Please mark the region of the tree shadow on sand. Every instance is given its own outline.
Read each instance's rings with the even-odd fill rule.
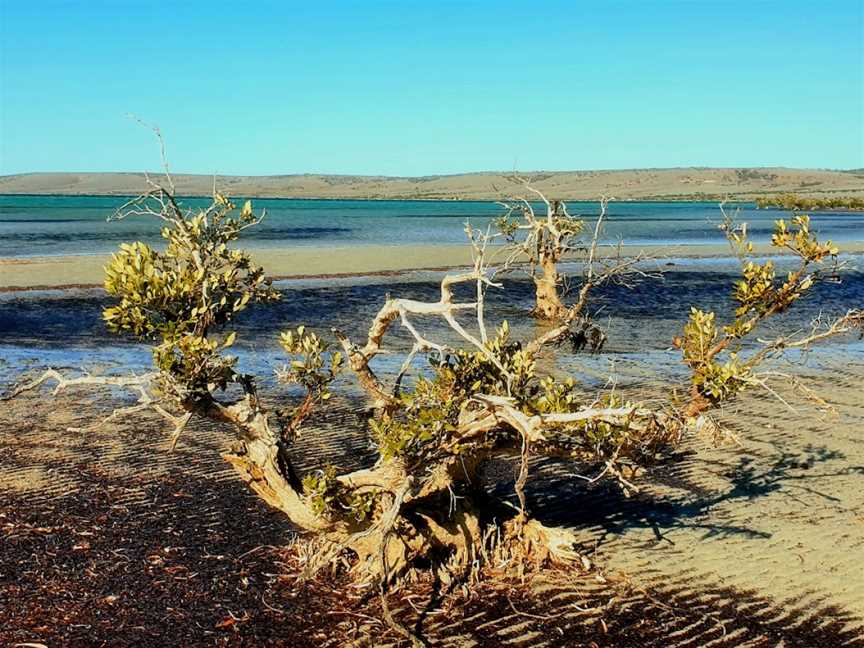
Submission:
[[[5,610],[0,639],[7,643],[38,642],[48,645],[185,646],[395,646],[398,642],[384,622],[377,597],[359,597],[332,581],[297,585],[286,549],[294,536],[290,525],[235,483],[192,474],[117,478],[86,463],[78,464],[81,488],[64,496],[44,499],[17,493],[0,493],[0,535],[4,549],[0,557],[0,598]],[[405,624],[416,624],[432,645],[499,646],[506,642],[515,645],[595,646],[600,647],[712,645],[730,647],[753,641],[754,645],[819,646],[863,646],[859,621],[849,612],[813,597],[780,602],[682,573],[645,589],[625,581],[598,581],[591,574],[543,572],[528,584],[485,582],[466,596],[456,593],[441,599],[427,583],[393,594],[393,613]]]
[[[5,611],[0,643],[40,642],[49,645],[88,646],[105,642],[116,646],[211,645],[335,646],[396,644],[382,617],[377,597],[356,597],[333,581],[295,585],[285,551],[295,537],[291,525],[248,492],[218,458],[217,448],[225,436],[211,426],[191,426],[174,456],[164,450],[165,441],[153,427],[131,422],[106,431],[77,434],[70,449],[60,442],[62,433],[46,421],[37,425],[23,414],[11,418],[0,459],[0,470],[14,472],[39,462],[48,479],[68,479],[75,489],[55,497],[29,491],[0,490],[0,605]],[[456,592],[444,598],[428,583],[392,596],[394,613],[404,624],[414,626],[434,643],[446,639],[458,645],[497,646],[512,640],[516,645],[611,646],[739,645],[748,642],[792,646],[864,646],[855,615],[813,595],[790,601],[773,601],[756,592],[737,590],[690,572],[673,573],[644,589],[627,582],[598,582],[593,575],[573,571],[531,586],[485,583],[465,597]],[[864,473],[864,467],[845,465],[843,454],[823,446],[809,446],[802,451],[781,450],[776,456],[742,456],[733,462],[700,458],[692,453],[672,457],[643,476],[644,492],[627,499],[614,486],[589,486],[565,474],[573,467],[549,462],[538,467],[529,500],[544,522],[599,530],[601,543],[632,529],[653,529],[654,543],[667,542],[667,531],[678,528],[704,529],[706,536],[770,537],[764,531],[718,520],[716,508],[727,502],[750,501],[775,494],[837,500],[820,489],[820,480],[837,475]],[[351,454],[345,461],[366,461],[361,437],[345,436],[355,424],[334,414],[319,423],[333,438],[310,439],[323,453]],[[94,410],[79,404],[74,424],[94,420]],[[115,441],[124,452],[106,455],[107,440]],[[46,452],[56,446],[65,453],[52,460]]]
[[[845,454],[835,449],[811,444],[795,451],[782,449],[770,458],[741,455],[734,464],[717,460],[702,459],[696,452],[678,453],[655,465],[639,479],[640,491],[627,497],[617,485],[608,482],[590,486],[572,475],[572,467],[551,460],[538,465],[529,495],[532,510],[545,524],[601,530],[595,546],[635,529],[651,529],[655,540],[648,545],[675,544],[666,534],[676,529],[703,529],[702,539],[733,536],[742,536],[755,539],[769,539],[772,533],[754,527],[724,521],[719,506],[738,501],[751,501],[779,493],[807,505],[799,496],[799,492],[817,497],[827,503],[839,503],[840,499],[819,489],[820,480],[852,474],[864,474],[864,466],[833,465],[847,458]],[[508,485],[498,484],[493,494],[504,499],[509,498]],[[716,477],[726,482],[726,486],[718,489]],[[715,478],[710,486],[706,484],[706,476]]]

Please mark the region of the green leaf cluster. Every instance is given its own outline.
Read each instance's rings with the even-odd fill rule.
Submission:
[[[569,377],[562,381],[556,381],[551,375],[540,380],[540,394],[533,402],[533,410],[539,413],[563,413],[576,411],[583,403],[573,378]]]
[[[837,256],[839,249],[830,241],[821,244],[810,228],[810,219],[808,215],[801,214],[792,217],[789,226],[784,219],[775,221],[775,228],[771,241],[773,246],[780,248],[787,248],[793,251],[806,261],[810,263],[817,263],[829,256]]]
[[[512,396],[518,401],[529,398],[529,386],[535,375],[535,361],[518,343],[511,341],[509,325],[505,321],[485,346],[486,352],[460,349],[443,357],[431,357],[432,377],[419,377],[412,390],[402,393],[400,410],[370,423],[380,453],[385,459],[398,458],[415,461],[434,454],[450,433],[457,429],[459,416],[470,399],[477,394]]]
[[[742,267],[742,278],[734,283],[733,297],[739,304],[735,312],[737,317],[753,312],[761,314],[771,305],[775,289],[775,281],[776,277],[774,265],[771,261],[766,261],[763,265],[748,260]]]
[[[799,257],[800,265],[796,270],[790,271],[782,281],[777,278],[774,263],[769,260],[762,263],[746,260],[742,263],[742,277],[733,284],[732,297],[736,304],[734,320],[723,327],[723,336],[719,332],[713,312],[706,312],[693,308],[681,338],[676,338],[675,343],[682,351],[684,362],[693,369],[692,382],[700,394],[712,402],[719,402],[729,398],[745,388],[752,377],[753,362],[742,362],[731,349],[727,361],[722,363],[715,358],[734,341],[740,340],[752,332],[760,322],[770,315],[783,312],[804,295],[814,284],[814,273],[810,271],[810,267],[838,254],[838,249],[831,242],[821,243],[811,230],[809,215],[794,215],[788,223],[783,219],[775,221],[771,242],[774,247],[792,251]],[[742,257],[752,252],[752,244],[748,241],[746,224],[736,228],[732,219],[728,218],[720,227]],[[742,350],[741,342],[736,342],[738,352]]]
[[[535,375],[536,369],[535,359],[523,349],[521,343],[511,340],[509,323],[505,320],[497,330],[495,336],[485,343],[486,353],[476,350],[459,349],[438,365],[438,379],[450,385],[450,389],[461,398],[466,398],[476,393],[492,395],[521,395]],[[491,358],[497,361],[497,365]]]
[[[527,416],[576,412],[587,407],[629,407],[612,394],[605,394],[589,402],[572,377],[560,381],[551,376],[537,377],[535,358],[523,350],[520,344],[511,340],[509,327],[505,322],[485,347],[504,371],[483,352],[459,350],[442,359],[433,360],[433,376],[418,378],[412,390],[401,395],[401,408],[369,423],[380,453],[385,460],[398,458],[412,465],[424,465],[441,457],[442,449],[447,448],[447,453],[465,455],[505,443],[520,444],[518,432],[505,426],[468,441],[451,437],[458,429],[460,419],[477,394],[507,397]],[[627,421],[586,420],[553,426],[549,433],[549,440],[542,445],[555,452],[591,459],[613,456],[624,445],[636,439]]]
[[[158,341],[154,351],[154,363],[190,391],[205,390],[211,385],[223,386],[233,371],[234,358],[222,358],[220,351],[232,345],[236,337],[235,331],[217,341],[211,337],[213,331],[221,329],[251,303],[277,300],[278,296],[261,268],[254,265],[248,253],[231,249],[230,244],[237,239],[243,228],[257,222],[250,201],[237,213],[236,206],[223,196],[216,194],[211,206],[197,212],[185,212],[173,201],[164,205],[160,215],[166,224],[160,232],[166,243],[165,251],[158,251],[143,243],[123,244],[106,267],[105,289],[109,294],[119,298],[119,304],[104,309],[103,317],[109,329],[116,332],[128,332],[142,339]]]
[[[302,481],[303,493],[313,512],[318,516],[330,519],[341,517],[348,517],[357,522],[363,522],[371,518],[375,513],[380,493],[375,491],[356,492],[344,486],[337,478],[336,468],[332,465],[327,465],[322,469],[305,475]]]
[[[318,393],[323,401],[331,398],[327,387],[339,374],[345,365],[341,352],[331,350],[330,345],[313,332],[307,331],[305,326],[299,326],[296,330],[283,332],[280,336],[280,344],[289,356],[291,361],[278,373],[283,382],[299,384],[311,392]]]
[[[699,366],[694,373],[693,382],[700,392],[714,402],[721,402],[730,398],[746,387],[751,373],[750,368],[739,360],[735,353],[731,353],[728,361],[722,364],[712,360]]]
[[[705,312],[692,307],[689,319],[685,325],[683,337],[675,341],[683,353],[684,362],[693,370],[692,381],[701,394],[713,402],[719,402],[727,399],[740,391],[746,386],[750,371],[748,367],[738,361],[734,353],[728,362],[721,364],[715,359],[715,349],[720,337],[713,312]]]

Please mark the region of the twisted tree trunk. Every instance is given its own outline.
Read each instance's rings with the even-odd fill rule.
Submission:
[[[557,260],[549,254],[542,254],[539,261],[540,274],[534,276],[535,292],[535,304],[532,314],[539,319],[557,322],[566,318],[568,310],[562,301],[559,294],[560,277],[557,270]]]

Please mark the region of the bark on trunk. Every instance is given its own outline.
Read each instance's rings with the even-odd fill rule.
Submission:
[[[266,413],[257,408],[248,398],[222,410],[222,419],[226,418],[241,430],[243,438],[235,443],[231,451],[222,455],[235,469],[241,477],[265,502],[284,513],[292,522],[305,531],[323,531],[329,526],[325,520],[314,514],[303,500],[301,486],[288,456],[287,449],[277,433],[271,429]]]
[[[536,318],[552,321],[560,321],[566,317],[567,309],[561,300],[558,290],[560,281],[556,263],[547,255],[542,255],[540,261],[541,274],[534,277],[535,287],[535,306],[532,313]]]
[[[379,462],[376,466],[337,477],[341,483],[356,493],[377,492],[379,509],[372,519],[360,523],[349,517],[331,517],[315,514],[303,493],[301,484],[291,464],[284,439],[271,428],[267,415],[252,394],[228,406],[213,401],[197,402],[190,408],[210,418],[234,424],[241,434],[231,451],[223,455],[261,499],[286,515],[300,529],[313,535],[321,544],[307,571],[310,575],[339,560],[346,551],[353,553],[351,572],[358,583],[372,585],[397,581],[414,567],[433,568],[443,581],[470,577],[472,570],[491,561],[542,562],[565,557],[572,543],[567,532],[547,528],[534,521],[490,505],[480,479],[480,465],[488,455],[455,455],[441,463],[419,483],[414,482],[411,468],[398,459]],[[493,417],[482,426],[499,426],[502,419]],[[466,432],[473,430],[466,419]]]

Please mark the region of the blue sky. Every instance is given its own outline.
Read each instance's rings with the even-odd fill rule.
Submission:
[[[159,168],[159,154],[151,134],[127,116],[130,112],[162,128],[172,168],[177,172],[245,174],[325,173],[414,175],[492,170],[552,170],[650,167],[768,165],[839,168],[864,167],[864,37],[862,1],[623,0],[580,2],[413,2],[147,2],[0,0],[0,174],[36,171],[136,171]]]

